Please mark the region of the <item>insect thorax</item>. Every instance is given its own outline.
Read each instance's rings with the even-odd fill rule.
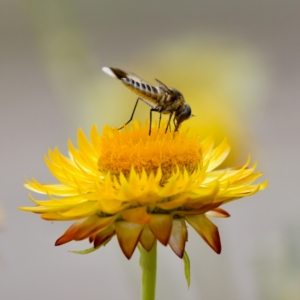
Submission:
[[[139,96],[146,100],[147,100],[157,105],[158,111],[168,114],[177,111],[181,111],[184,107],[185,101],[183,95],[177,90],[173,88],[165,87],[161,86],[155,87],[145,82],[136,80],[132,78],[121,78],[123,84],[127,86],[131,90]]]
[[[184,106],[185,101],[183,95],[177,90],[173,88],[169,88],[169,91],[165,92],[162,93],[162,98],[160,101],[162,106],[163,104],[167,110],[168,109],[172,111],[175,111],[182,110]]]

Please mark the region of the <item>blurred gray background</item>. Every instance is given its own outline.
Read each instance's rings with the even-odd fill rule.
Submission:
[[[228,136],[233,145],[232,163],[241,164],[251,153],[253,161],[259,161],[258,168],[269,181],[269,187],[261,193],[224,206],[233,215],[228,219],[214,220],[220,231],[223,249],[221,255],[216,254],[190,229],[187,247],[191,262],[191,288],[187,289],[183,271],[183,262],[174,255],[170,248],[158,247],[157,299],[247,299],[300,299],[300,255],[299,144],[300,76],[299,1],[239,1],[235,0],[219,1],[114,1],[72,0],[35,1],[1,0],[0,5],[0,90],[1,192],[0,201],[1,215],[0,244],[0,299],[108,299],[139,299],[140,287],[140,274],[138,250],[129,262],[121,252],[115,239],[102,249],[89,255],[81,256],[69,253],[68,250],[88,248],[87,242],[69,244],[54,248],[54,241],[70,226],[69,222],[54,223],[43,221],[36,215],[18,211],[17,206],[31,206],[27,190],[23,187],[24,177],[34,177],[41,182],[55,182],[43,161],[43,154],[57,146],[66,155],[68,137],[76,143],[77,128],[82,127],[87,134],[93,122],[100,128],[105,124],[118,126],[127,120],[136,98],[118,82],[101,73],[101,66],[117,67],[136,73],[151,83],[157,78],[182,91],[191,105],[196,116],[188,124],[208,134],[216,127],[217,134]],[[142,107],[136,115],[142,120],[148,117],[148,110]]]

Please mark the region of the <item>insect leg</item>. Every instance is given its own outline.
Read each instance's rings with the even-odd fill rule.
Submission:
[[[162,116],[161,112],[160,114],[158,128],[159,130],[161,121]]]
[[[175,132],[176,130],[177,125],[176,127],[176,121],[175,116],[174,114],[173,123],[175,128]]]
[[[149,137],[151,135],[152,121],[152,112],[154,111],[158,111],[154,108],[151,108],[150,111],[150,120],[149,133]]]
[[[132,121],[136,108],[139,101],[139,100],[143,100],[142,98],[138,97],[133,110],[130,118],[122,127],[118,128],[119,131],[120,129],[124,128],[124,126],[128,124]]]
[[[170,122],[173,115],[173,113],[170,113],[170,114],[166,128],[165,132],[166,134],[169,127],[170,125],[170,129],[171,131],[171,127]]]
[[[176,122],[175,115],[174,116],[173,121],[175,128],[174,132],[178,131],[180,123]]]

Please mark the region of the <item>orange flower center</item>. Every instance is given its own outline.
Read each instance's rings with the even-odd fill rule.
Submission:
[[[121,172],[126,176],[128,176],[132,167],[139,173],[144,169],[148,175],[152,172],[155,173],[161,167],[164,180],[168,179],[177,168],[181,170],[185,169],[191,174],[199,165],[202,161],[202,155],[201,144],[198,138],[192,137],[188,137],[187,132],[169,132],[165,133],[166,122],[162,122],[159,130],[154,123],[150,137],[148,133],[149,129],[149,122],[143,128],[139,122],[133,122],[131,127],[126,126],[124,131],[120,131],[115,128],[105,127],[101,139],[100,147],[101,151],[98,161],[98,167],[101,172],[109,172],[113,175],[118,176]]]

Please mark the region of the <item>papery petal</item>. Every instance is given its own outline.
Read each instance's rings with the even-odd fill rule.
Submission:
[[[140,238],[140,242],[144,249],[149,252],[152,248],[154,244],[156,239],[155,237],[147,225],[145,225],[142,234]]]
[[[109,240],[114,236],[116,232],[115,231],[115,226],[113,225],[111,225],[109,226],[103,230],[99,232],[91,239],[90,238],[90,242],[94,242],[94,248],[96,248],[103,244],[104,243]]]
[[[115,223],[115,227],[117,236],[119,243],[120,246],[125,256],[129,259],[130,259],[135,249],[138,242],[143,229],[144,225],[132,223],[132,222],[123,221],[119,221]]]
[[[173,223],[173,219],[172,215],[166,214],[152,214],[152,217],[149,224],[148,225],[151,231],[154,235],[162,244],[166,246],[168,243],[170,236],[172,228]]]
[[[187,221],[197,232],[204,240],[217,254],[221,254],[221,243],[219,234],[218,229],[206,216],[202,214],[202,215],[189,216],[185,216]]]
[[[73,240],[75,234],[80,227],[80,225],[85,221],[84,219],[82,220],[77,221],[71,225],[61,237],[56,240],[55,245],[56,246],[58,246],[69,242]]]
[[[74,240],[82,240],[87,238],[92,235],[93,235],[111,225],[117,218],[117,216],[109,217],[101,217],[101,218],[96,215],[94,215],[85,220],[80,226],[74,235]]]
[[[205,213],[205,214],[207,217],[224,218],[230,217],[230,214],[226,211],[220,208],[217,208],[213,209]]]
[[[185,244],[187,240],[188,236],[187,228],[185,222],[186,221],[182,218],[178,219],[173,219],[173,223],[172,230],[169,240],[169,244],[172,249],[176,255],[180,258],[182,258],[184,254],[185,248]]]

